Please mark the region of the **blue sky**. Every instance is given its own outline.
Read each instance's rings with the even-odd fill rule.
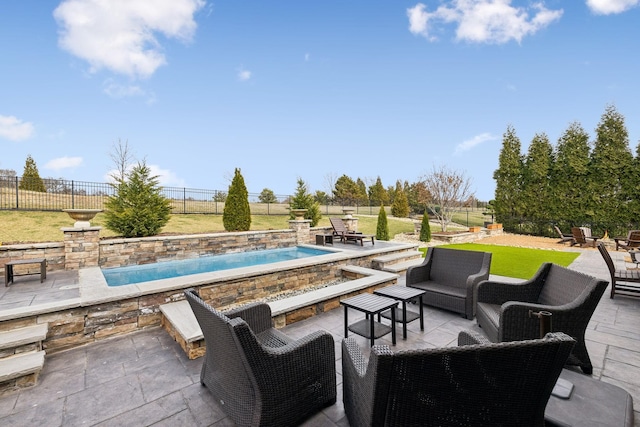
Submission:
[[[0,167],[22,173],[26,156],[32,154],[41,176],[103,182],[114,165],[108,156],[115,142],[126,139],[138,159],[145,159],[166,186],[227,190],[235,168],[240,167],[250,193],[270,188],[277,194],[293,194],[298,176],[307,182],[310,191],[329,191],[328,183],[343,174],[372,184],[379,175],[386,187],[399,180],[415,182],[441,164],[468,176],[479,200],[493,199],[495,184],[491,176],[497,167],[502,136],[509,124],[514,127],[525,152],[535,133],[546,133],[553,145],[572,121],[578,121],[592,137],[606,106],[612,103],[625,118],[633,152],[640,138],[640,0],[518,1],[501,0],[383,1],[320,1],[88,0],[0,1]]]

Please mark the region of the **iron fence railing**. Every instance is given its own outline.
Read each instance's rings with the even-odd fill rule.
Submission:
[[[45,191],[37,191],[33,188],[42,188],[37,182],[29,182],[27,178],[15,176],[0,176],[0,210],[59,211],[63,209],[103,209],[107,198],[115,194],[115,188],[112,184],[47,178],[42,179]],[[175,187],[162,187],[162,193],[171,201],[173,214],[223,214],[226,191]],[[249,193],[248,196],[252,214],[261,215],[290,215],[289,206],[290,195],[275,195],[275,201],[268,203],[261,202],[261,193]],[[359,215],[377,215],[380,209],[379,205],[366,205],[353,200],[339,201],[331,200],[320,205],[320,210],[323,215],[342,215],[347,208]],[[387,214],[391,209],[386,206]]]

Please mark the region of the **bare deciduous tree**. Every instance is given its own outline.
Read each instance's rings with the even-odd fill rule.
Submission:
[[[129,145],[127,140],[123,142],[120,138],[118,141],[113,143],[111,153],[110,151],[109,156],[112,161],[114,168],[110,175],[115,181],[120,182],[125,180],[127,172],[133,165],[135,158]]]
[[[453,214],[457,208],[460,208],[473,194],[471,191],[471,181],[463,173],[452,170],[443,165],[438,168],[434,166],[433,171],[429,174],[423,177],[422,181],[432,197],[427,205],[434,214],[441,225],[442,231],[447,231],[447,226],[451,222]]]

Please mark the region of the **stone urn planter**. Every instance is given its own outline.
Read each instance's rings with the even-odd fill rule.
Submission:
[[[355,209],[347,208],[343,209],[343,211],[345,218],[352,218],[355,211]]]
[[[293,213],[295,217],[295,221],[300,221],[304,220],[304,215],[306,214],[307,210],[308,209],[290,209],[292,213]]]
[[[87,228],[91,226],[90,221],[99,213],[103,211],[102,209],[63,209],[71,218],[75,220],[74,227],[77,228]]]

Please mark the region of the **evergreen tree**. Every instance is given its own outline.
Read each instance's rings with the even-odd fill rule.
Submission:
[[[590,184],[590,155],[589,136],[579,123],[575,122],[569,126],[558,140],[555,152],[555,161],[553,165],[551,184],[552,201],[549,207],[550,217],[556,220],[563,230],[573,226],[588,223],[593,215],[593,210],[591,205]]]
[[[550,198],[551,174],[553,163],[553,149],[545,133],[535,135],[529,147],[528,153],[523,168],[523,178],[522,199],[525,217],[534,220],[547,219],[550,203]]]
[[[249,231],[251,223],[251,216],[250,207],[248,199],[248,192],[245,185],[244,179],[239,168],[236,168],[231,184],[230,184],[223,212],[223,224],[226,231]]]
[[[359,191],[358,192],[358,204],[362,206],[367,206],[369,203],[366,185],[362,179],[358,178],[357,177],[356,183],[358,187]]]
[[[425,212],[422,219],[420,234],[419,239],[419,240],[423,242],[430,242],[431,240],[431,232],[429,220],[429,217],[425,209]]]
[[[260,194],[258,198],[261,203],[269,204],[273,204],[278,202],[277,198],[272,190],[268,188],[264,188]]]
[[[290,202],[291,209],[307,209],[304,218],[311,221],[310,227],[315,227],[322,217],[319,205],[314,199],[313,195],[308,192],[306,183],[300,178],[298,178],[296,191]],[[289,218],[294,219],[295,217],[292,212]]]
[[[389,231],[387,218],[385,210],[383,205],[381,205],[378,216],[376,234],[376,239],[379,240],[387,241],[390,239],[389,235]]]
[[[378,176],[374,185],[370,186],[368,192],[369,200],[372,205],[378,205],[382,204],[385,205],[389,203],[389,198],[388,194],[386,190],[382,184],[380,176]]]
[[[346,175],[343,175],[336,180],[335,187],[333,191],[335,199],[340,203],[344,205],[355,204],[359,198],[360,189],[355,181]]]
[[[620,223],[627,223],[631,216],[627,205],[632,188],[628,172],[633,166],[633,158],[629,146],[628,132],[625,126],[623,116],[612,106],[608,106],[605,111],[596,129],[596,138],[593,150],[591,154],[591,170],[593,178],[591,182],[591,193],[593,197],[594,219],[599,228],[608,228]],[[598,231],[604,232],[604,229]]]
[[[22,177],[20,181],[19,188],[21,190],[33,191],[38,192],[47,192],[43,181],[40,176],[38,171],[37,166],[31,155],[28,155],[26,160]]]
[[[171,209],[170,201],[162,194],[162,190],[158,183],[158,177],[150,175],[151,171],[144,162],[139,163],[126,173],[125,178],[115,177],[116,183],[112,184],[116,191],[115,195],[108,198],[105,204],[106,210],[106,227],[111,230],[125,237],[142,237],[156,235],[169,220]]]
[[[396,192],[393,203],[391,207],[391,211],[392,215],[399,218],[403,218],[408,216],[409,212],[409,206],[407,197],[405,192],[399,180],[396,185]]]
[[[494,171],[493,177],[496,182],[495,197],[495,202],[494,206],[498,222],[507,222],[506,219],[513,217],[519,217],[522,213],[522,205],[520,191],[522,181],[523,165],[523,161],[521,153],[521,144],[519,138],[516,136],[515,129],[509,125],[503,137],[503,145],[500,152],[498,169]]]

